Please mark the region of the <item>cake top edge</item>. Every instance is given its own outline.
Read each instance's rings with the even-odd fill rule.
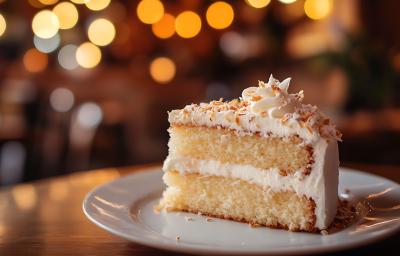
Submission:
[[[171,124],[192,124],[212,126],[222,126],[239,130],[240,129],[259,132],[268,131],[268,126],[274,126],[278,123],[292,132],[305,131],[303,137],[315,136],[318,135],[323,138],[328,140],[333,139],[340,141],[342,134],[336,128],[332,121],[315,106],[308,104],[303,104],[304,94],[302,90],[298,93],[290,94],[288,91],[291,78],[287,78],[281,82],[273,77],[271,73],[268,82],[259,81],[258,87],[249,87],[243,90],[241,97],[230,101],[224,101],[222,98],[218,100],[214,100],[208,103],[203,103],[186,105],[183,109],[172,110],[169,114],[169,120]]]

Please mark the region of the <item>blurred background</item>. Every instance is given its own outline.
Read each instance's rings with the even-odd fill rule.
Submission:
[[[191,103],[221,98],[230,99],[238,97],[243,89],[269,77],[271,73],[280,80],[292,76],[291,92],[305,91],[305,102],[317,105],[333,118],[344,135],[340,148],[341,162],[400,165],[400,29],[400,1],[314,0],[240,0],[236,1],[160,0],[0,0],[0,186],[95,168],[161,162],[167,154],[168,128],[167,111]]]

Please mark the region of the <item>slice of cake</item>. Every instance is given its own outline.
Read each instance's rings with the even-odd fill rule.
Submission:
[[[328,228],[336,213],[338,197],[338,168],[339,164],[337,142],[341,136],[329,119],[314,106],[302,104],[303,91],[293,95],[287,92],[290,78],[280,82],[271,76],[267,84],[260,81],[258,87],[251,87],[244,90],[241,98],[227,102],[222,100],[188,105],[182,109],[169,112],[170,129],[169,154],[163,165],[164,174],[163,179],[167,187],[157,208],[169,211],[185,211],[271,227],[313,232]]]

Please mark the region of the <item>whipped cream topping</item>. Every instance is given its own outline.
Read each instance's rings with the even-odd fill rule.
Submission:
[[[287,113],[291,113],[295,112],[295,109],[299,107],[304,95],[302,91],[297,94],[289,94],[288,90],[291,78],[288,78],[281,82],[280,82],[271,75],[268,82],[259,81],[259,86],[246,88],[242,93],[242,99],[250,103],[249,110],[254,113],[257,114],[267,113],[270,118],[281,118]]]
[[[280,82],[271,76],[267,83],[260,81],[258,87],[249,87],[244,90],[241,98],[230,101],[224,101],[222,99],[208,103],[192,104],[186,106],[182,109],[169,112],[169,122],[172,124],[187,124],[215,127],[219,126],[245,133],[259,133],[264,136],[271,134],[282,137],[293,135],[298,135],[307,143],[311,144],[321,138],[328,140],[341,140],[341,134],[336,128],[334,124],[315,106],[304,104],[302,102],[304,95],[303,91],[292,95],[288,93],[290,78],[284,80]]]

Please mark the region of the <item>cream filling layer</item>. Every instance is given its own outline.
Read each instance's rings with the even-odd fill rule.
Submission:
[[[222,163],[215,160],[202,160],[188,157],[172,156],[170,154],[164,162],[163,168],[164,172],[171,171],[179,171],[181,174],[186,173],[199,173],[205,175],[212,175],[233,178],[237,178],[277,191],[287,190],[296,192],[300,196],[305,196],[313,199],[316,205],[315,213],[316,217],[316,227],[322,230],[328,227],[336,213],[337,201],[337,172],[328,168],[335,168],[334,161],[331,166],[326,166],[322,167],[322,171],[312,170],[309,176],[301,176],[301,171],[295,173],[299,175],[294,175],[280,176],[278,168],[264,169],[260,169],[249,165],[245,165]]]

